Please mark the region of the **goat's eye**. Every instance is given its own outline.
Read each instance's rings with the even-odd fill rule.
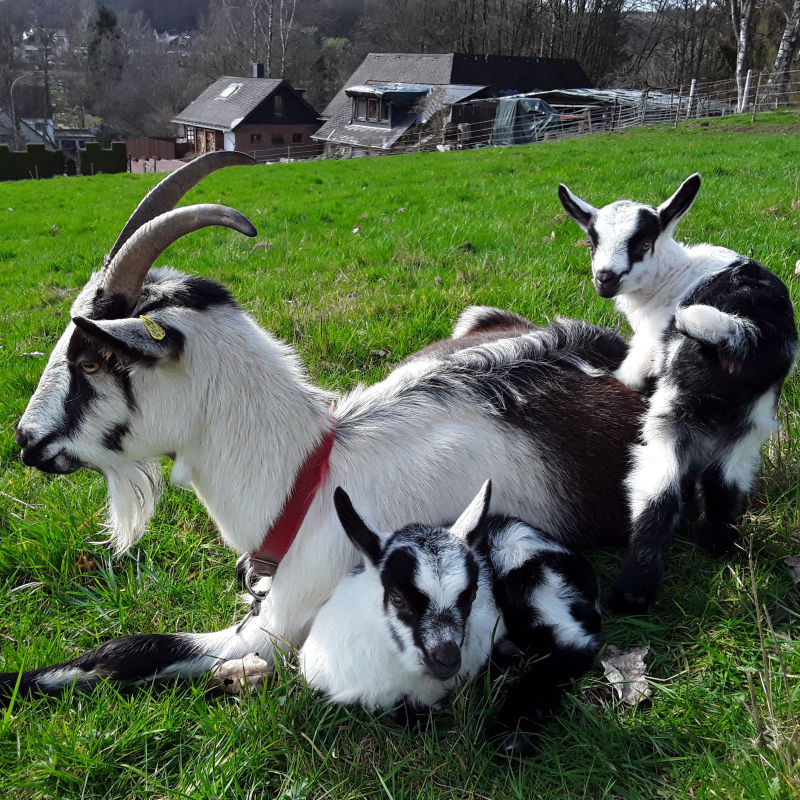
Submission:
[[[97,372],[101,369],[101,364],[97,361],[82,361],[79,366],[82,371],[87,374],[93,374]]]
[[[389,593],[389,599],[392,604],[395,608],[399,610],[403,610],[407,608],[407,604],[405,598],[400,592],[394,591]]]
[[[594,253],[595,249],[595,247],[594,243],[591,238],[587,237],[586,242],[587,245],[591,253]]]
[[[638,249],[640,253],[644,254],[648,252],[652,249],[653,243],[650,241],[644,241],[639,245]]]

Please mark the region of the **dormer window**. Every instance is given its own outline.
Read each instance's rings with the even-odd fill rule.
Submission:
[[[387,103],[381,99],[355,96],[353,99],[353,117],[354,121],[374,123],[389,123],[389,107]]]

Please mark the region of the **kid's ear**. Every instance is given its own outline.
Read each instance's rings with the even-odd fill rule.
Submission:
[[[472,550],[482,541],[486,534],[486,520],[488,516],[492,487],[491,480],[487,480],[469,505],[456,521],[451,528],[451,534],[465,542]]]
[[[685,180],[678,189],[669,199],[659,206],[657,210],[664,230],[670,234],[681,218],[690,208],[701,186],[700,173],[694,173]]]
[[[145,317],[113,319],[109,320],[93,320],[78,316],[72,320],[76,327],[98,343],[101,347],[110,349],[128,360],[158,360],[179,355],[183,345],[183,335],[175,330],[163,326],[153,318]]]
[[[355,510],[348,495],[341,487],[337,487],[334,492],[333,498],[336,511],[343,528],[348,537],[357,549],[363,553],[375,567],[379,564],[383,549],[382,542],[378,534],[371,530]]]
[[[590,204],[573,194],[566,185],[560,184],[558,190],[558,195],[564,209],[569,216],[585,231],[597,215],[597,209]]]

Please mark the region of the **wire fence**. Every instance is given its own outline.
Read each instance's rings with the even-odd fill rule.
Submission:
[[[364,124],[359,124],[361,135],[358,144],[345,144],[313,142],[247,150],[260,163],[282,163],[315,159],[370,157],[439,150],[444,151],[556,140],[644,125],[676,124],[688,120],[735,115],[752,120],[757,111],[782,108],[800,108],[800,69],[785,73],[779,85],[770,82],[768,73],[748,74],[740,93],[735,80],[692,82],[684,86],[638,90],[613,89],[605,90],[581,89],[531,93],[518,98],[545,100],[546,113],[517,112],[510,124],[501,127],[498,98],[447,105],[422,124],[414,124],[398,138],[387,136],[386,125],[375,125],[374,137],[364,136]],[[37,171],[27,163],[25,153],[11,153],[0,147],[0,180],[28,177],[46,177],[53,173]],[[147,159],[134,171],[162,171],[176,168],[181,162],[161,163],[160,159]],[[17,166],[15,159],[26,163]]]
[[[769,82],[769,75],[748,73],[740,93],[735,79],[708,82],[693,81],[685,86],[640,90],[584,90],[537,92],[518,97],[544,99],[554,114],[518,114],[509,130],[498,136],[497,100],[477,100],[453,105],[424,125],[415,125],[388,148],[374,145],[368,140],[359,144],[327,144],[323,157],[334,158],[389,155],[424,151],[461,149],[554,140],[647,125],[678,124],[682,121],[734,115],[754,117],[756,112],[787,107],[800,108],[800,69],[786,73],[779,86]],[[293,150],[293,158],[303,158],[302,150]],[[457,122],[461,118],[471,118],[468,122]],[[376,131],[376,143],[381,138]]]

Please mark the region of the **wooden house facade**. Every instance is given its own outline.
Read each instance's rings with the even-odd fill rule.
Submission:
[[[310,138],[321,126],[317,113],[304,98],[301,90],[296,89],[284,80],[259,77],[249,78],[222,76],[171,121],[183,126],[185,138],[197,155],[216,150],[237,150],[249,153],[258,159],[266,161],[292,157],[293,149],[296,156],[306,158],[321,152],[322,148]]]

